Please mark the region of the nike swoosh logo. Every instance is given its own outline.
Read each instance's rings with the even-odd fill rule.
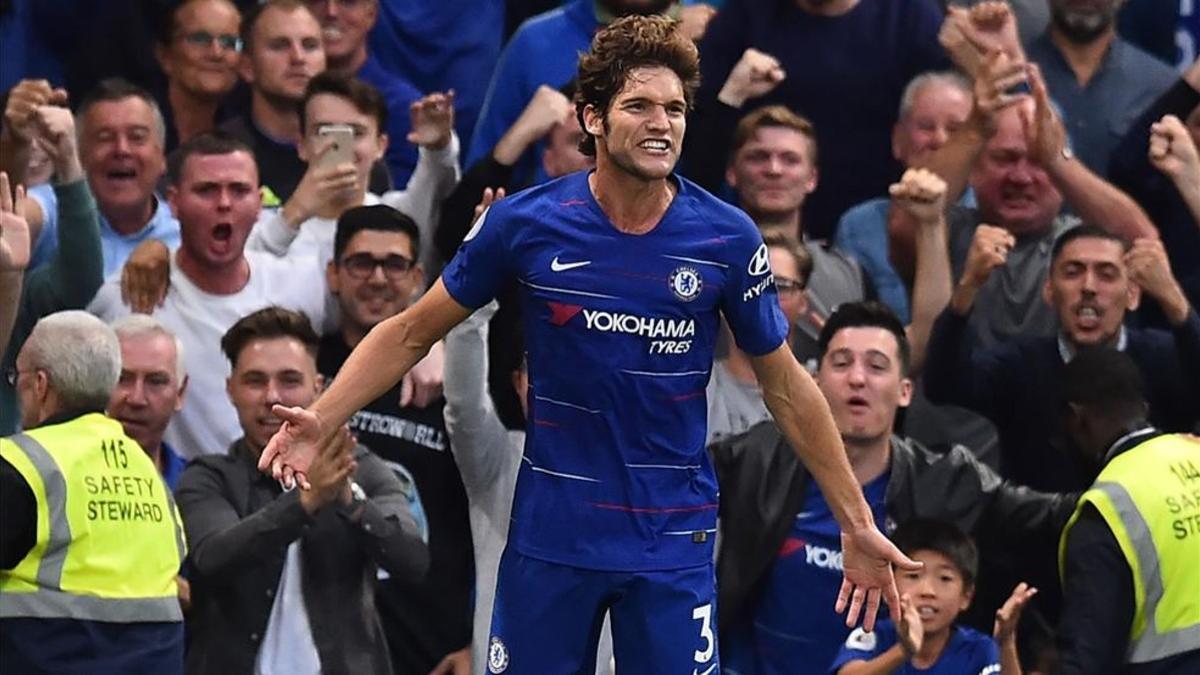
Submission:
[[[588,260],[566,263],[560,262],[557,256],[551,261],[551,270],[555,272],[561,272],[586,266],[591,264],[592,261]]]
[[[713,662],[705,671],[700,672],[695,669],[693,671],[693,675],[708,675],[714,671],[718,664]]]

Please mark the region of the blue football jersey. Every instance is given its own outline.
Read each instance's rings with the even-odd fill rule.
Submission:
[[[936,662],[927,669],[917,669],[908,661],[897,671],[895,675],[998,675],[1000,671],[1000,660],[999,649],[992,637],[965,626],[952,626],[950,638]],[[886,618],[876,623],[875,632],[866,632],[859,628],[852,632],[833,661],[828,672],[832,674],[848,663],[855,660],[868,661],[882,654],[897,643],[898,637],[895,624]]]
[[[710,376],[721,313],[725,316],[740,347],[754,356],[769,353],[783,344],[788,328],[778,305],[766,247],[749,217],[684,179],[674,178],[679,190],[660,222],[648,233],[633,236],[616,230],[590,192],[587,173],[576,173],[497,202],[481,217],[441,276],[450,295],[465,307],[478,308],[490,301],[506,282],[519,284],[530,384],[526,445],[515,497],[509,543],[526,556],[592,569],[626,571],[678,568],[709,563],[717,510],[717,483],[704,446],[707,410],[705,388]]]

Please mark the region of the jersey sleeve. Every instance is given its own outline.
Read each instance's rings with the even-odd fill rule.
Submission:
[[[508,240],[508,218],[502,210],[499,214],[494,207],[488,207],[467,234],[455,257],[447,264],[442,273],[442,282],[449,293],[460,305],[476,310],[494,299],[498,290],[509,278],[511,267],[511,253]]]
[[[730,244],[729,273],[723,293],[721,309],[730,326],[738,347],[752,356],[761,356],[776,350],[787,337],[788,327],[779,305],[767,249],[757,228],[747,219],[743,219],[739,233]]]
[[[840,668],[853,661],[868,661],[880,655],[895,644],[896,636],[893,630],[887,630],[888,625],[880,621],[873,632],[868,632],[860,627],[854,629],[843,644],[830,666],[828,671],[831,675],[835,675]]]
[[[969,672],[979,675],[993,675],[1001,672],[1001,658],[998,644],[990,635],[980,634],[980,639],[977,651],[977,662],[973,664]]]

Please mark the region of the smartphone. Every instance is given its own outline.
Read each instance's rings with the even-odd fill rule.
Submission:
[[[341,164],[354,162],[354,148],[355,132],[353,126],[340,124],[329,124],[321,126],[318,130],[318,137],[322,139],[323,143],[329,146],[327,151],[319,158],[319,165],[322,169]]]

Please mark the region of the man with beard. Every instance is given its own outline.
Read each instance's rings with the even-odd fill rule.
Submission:
[[[450,451],[443,414],[444,399],[406,403],[401,382],[354,414],[347,425],[358,440],[383,460],[418,499],[428,524],[430,571],[420,580],[388,578],[377,584],[376,602],[392,658],[393,671],[399,675],[426,675],[445,658],[450,662],[468,660],[471,637],[472,545],[467,499],[456,462]],[[414,219],[386,205],[376,205],[351,208],[338,217],[333,256],[325,271],[330,291],[337,297],[341,319],[340,329],[321,338],[317,361],[318,371],[331,382],[351,352],[374,326],[406,309],[422,288],[425,273],[418,262],[420,234]]]
[[[750,219],[673,172],[700,70],[697,49],[670,18],[630,16],[601,30],[579,63],[577,116],[587,135],[582,150],[596,156],[596,171],[573,174],[495,203],[481,216],[440,278],[411,308],[380,323],[359,343],[328,390],[308,409],[278,405],[272,411],[286,421],[260,456],[259,468],[307,490],[309,467],[327,434],[389,388],[449,331],[508,284],[519,282],[530,374],[530,428],[520,468],[507,546],[500,564],[487,660],[490,673],[589,672],[606,611],[611,617],[615,658],[630,673],[714,672],[718,665],[712,545],[716,528],[717,484],[703,445],[706,409],[703,388],[709,379],[719,318],[725,316],[740,346],[750,353],[769,408],[824,489],[843,532],[844,578],[836,607],[871,629],[882,597],[898,608],[892,567],[917,568],[881,535],[851,471],[826,402],[785,343],[787,327],[775,297],[767,249]]]
[[[1200,320],[1171,273],[1161,241],[1141,238],[1129,249],[1120,238],[1093,226],[1081,226],[1061,235],[1052,248],[1050,274],[1042,289],[1043,298],[1057,316],[1059,327],[1057,336],[1020,336],[992,348],[981,347],[968,337],[968,320],[973,310],[972,293],[962,283],[935,324],[929,343],[930,352],[944,357],[928,361],[925,373],[926,390],[932,402],[957,404],[984,414],[996,424],[1001,438],[1001,473],[1010,480],[1047,491],[1076,491],[1085,488],[1091,479],[1075,462],[1058,422],[1064,365],[1084,346],[1105,345],[1126,352],[1137,364],[1146,382],[1152,422],[1167,431],[1190,431],[1200,418],[1200,390],[1195,373],[1200,373]],[[1172,332],[1123,326],[1126,313],[1136,308],[1143,292],[1164,307]],[[1009,245],[1001,243],[994,248],[979,247],[971,253],[964,279],[986,278],[1004,263]]]
[[[464,164],[469,167],[489,155],[520,116],[540,85],[559,88],[567,84],[576,74],[577,54],[586,51],[595,32],[615,18],[631,14],[646,15],[664,13],[681,18],[687,25],[691,8],[681,8],[675,0],[570,0],[558,8],[528,19],[513,35],[501,54],[490,82]],[[543,144],[537,143],[536,150],[530,149],[522,153],[514,165],[513,182],[520,185],[544,182],[549,176],[537,160]]]
[[[1047,0],[1051,10],[1050,28],[1028,46],[1027,57],[1041,66],[1050,93],[1062,109],[1068,131],[1081,161],[1096,174],[1107,175],[1110,157],[1121,138],[1144,109],[1175,82],[1176,75],[1171,68],[1118,35],[1115,24],[1116,14],[1125,0]]]

